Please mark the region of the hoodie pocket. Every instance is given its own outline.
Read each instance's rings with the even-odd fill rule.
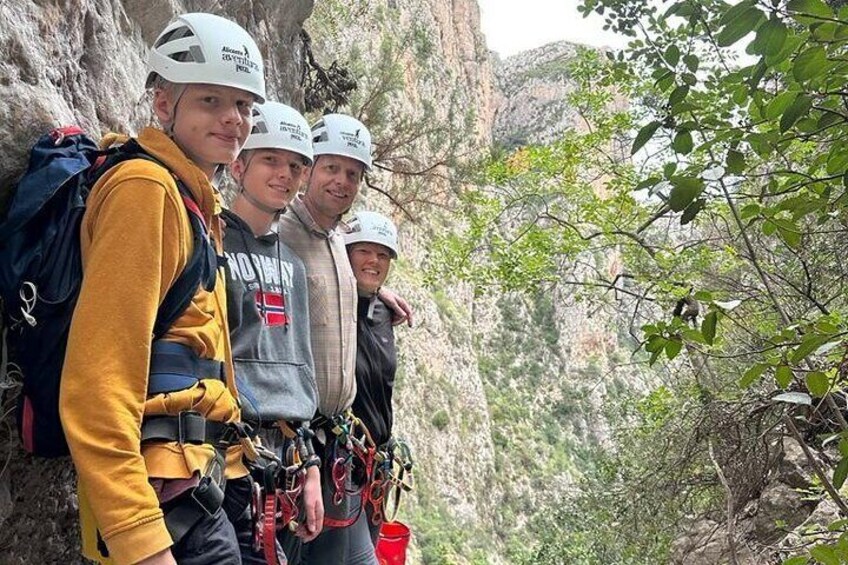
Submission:
[[[253,424],[269,424],[278,420],[295,421],[308,421],[313,417],[317,407],[317,389],[313,373],[307,365],[274,361],[249,360],[235,358],[236,381],[244,420]]]

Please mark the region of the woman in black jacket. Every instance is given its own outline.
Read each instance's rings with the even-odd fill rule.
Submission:
[[[353,405],[353,412],[367,427],[376,446],[385,446],[391,438],[393,417],[392,395],[397,365],[397,359],[391,311],[377,295],[389,272],[392,260],[397,258],[397,230],[392,221],[379,213],[363,211],[357,213],[348,224],[350,231],[344,236],[348,254],[358,288],[357,346],[356,372],[357,392]],[[355,537],[361,538],[370,534],[371,544],[376,544],[381,521],[372,519],[373,505],[369,505],[352,527],[359,532]],[[347,563],[357,562],[354,555]],[[367,522],[368,530],[363,525]]]

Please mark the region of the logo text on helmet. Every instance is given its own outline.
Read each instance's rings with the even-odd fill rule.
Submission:
[[[357,129],[355,133],[344,132],[340,132],[340,136],[344,139],[348,146],[355,148],[365,148],[365,142],[359,138],[359,129]]]
[[[303,141],[307,139],[307,134],[299,125],[281,121],[279,124],[279,129],[281,133],[285,133],[289,134],[293,138],[299,141]]]
[[[227,62],[232,61],[235,65],[235,71],[249,74],[253,72],[259,72],[259,65],[250,58],[249,51],[246,46],[243,46],[243,51],[240,49],[235,49],[227,46],[223,46],[221,52],[222,61]]]
[[[388,225],[383,224],[381,225],[375,226],[374,225],[372,229],[378,234],[387,238],[391,237],[393,234],[392,230],[390,229]]]

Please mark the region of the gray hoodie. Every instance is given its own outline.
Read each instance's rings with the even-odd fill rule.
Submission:
[[[247,224],[231,211],[224,211],[222,215],[226,223],[224,246],[227,263],[226,291],[228,315],[236,377],[244,420],[253,424],[271,425],[279,419],[293,423],[308,422],[313,418],[319,402],[310,342],[310,320],[308,308],[308,290],[304,265],[300,258],[273,232],[256,238]]]

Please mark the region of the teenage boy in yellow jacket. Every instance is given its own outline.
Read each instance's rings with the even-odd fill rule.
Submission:
[[[81,230],[84,277],[71,328],[61,386],[60,413],[79,481],[84,553],[90,558],[118,563],[164,564],[241,563],[236,533],[228,517],[242,511],[250,495],[233,502],[228,486],[222,509],[223,478],[238,479],[247,476],[239,443],[212,436],[210,431],[240,420],[227,325],[225,282],[219,269],[212,292],[199,288],[188,307],[159,342],[150,343],[159,304],[192,255],[193,229],[175,178],[187,187],[206,223],[215,250],[221,255],[220,201],[213,182],[219,167],[235,160],[250,131],[252,105],[265,99],[262,57],[250,34],[234,23],[211,14],[187,14],[177,18],[159,35],[150,55],[150,74],[146,85],[154,90],[153,109],[164,129],[145,128],[137,139],[140,146],[159,163],[137,158],[118,165],[104,175],[92,189]],[[188,378],[189,385],[153,387],[152,370]],[[155,433],[148,433],[151,421],[156,423]]]

